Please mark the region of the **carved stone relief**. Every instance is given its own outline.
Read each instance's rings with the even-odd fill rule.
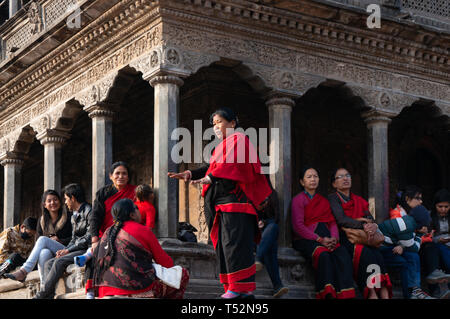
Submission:
[[[272,90],[294,96],[300,96],[311,88],[316,87],[327,79],[324,78],[297,72],[291,72],[280,69],[274,67],[264,66],[257,64],[249,63],[245,63],[253,74],[261,79],[264,83],[265,87],[269,88]]]
[[[114,81],[119,73],[116,71],[106,76],[96,83],[85,89],[75,96],[75,100],[76,100],[82,105],[83,105],[85,109],[104,101],[107,99],[109,90],[113,87]]]
[[[398,93],[390,92],[392,91],[374,89],[372,88],[350,84],[345,85],[351,89],[353,95],[361,97],[367,107],[378,110],[384,110],[395,113],[395,114],[399,114],[403,108],[411,105],[418,100],[418,98],[410,95]]]
[[[41,8],[38,2],[36,1],[32,1],[29,7],[28,12],[29,23],[31,24],[31,34],[33,35],[38,33],[41,32],[42,26],[43,20],[42,22]]]

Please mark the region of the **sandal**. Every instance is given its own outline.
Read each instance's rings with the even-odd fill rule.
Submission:
[[[21,282],[25,282],[27,276],[27,272],[24,269],[20,268],[19,270],[13,273],[10,273],[3,275],[7,278]]]

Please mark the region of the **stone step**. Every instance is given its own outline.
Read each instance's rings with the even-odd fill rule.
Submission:
[[[85,299],[86,297],[85,290],[86,289],[82,288],[74,292],[65,294],[61,294],[54,297],[57,299]]]

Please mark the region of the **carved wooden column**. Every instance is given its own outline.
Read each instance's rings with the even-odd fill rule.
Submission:
[[[37,135],[37,138],[41,143],[44,147],[44,190],[51,189],[55,190],[60,193],[62,188],[62,153],[62,146],[67,139],[70,138],[70,134],[66,133],[66,132],[54,129],[48,129],[43,132]]]
[[[92,120],[92,200],[94,200],[97,191],[102,187],[109,183],[109,170],[113,162],[113,117],[115,113],[108,109],[102,108],[97,105],[95,105],[84,109],[89,113],[89,116]]]
[[[388,126],[394,114],[374,110],[361,114],[367,124],[369,132],[368,137],[368,173],[369,182],[368,187],[369,199],[369,209],[375,216],[377,223],[384,221],[389,215],[389,180],[388,145]]]
[[[23,155],[14,153],[15,154],[9,154],[0,162],[4,167],[4,208],[3,210],[4,214],[3,227],[4,229],[15,226],[20,222],[21,198],[21,172],[24,162]]]
[[[154,166],[153,176],[156,204],[156,209],[158,214],[157,233],[159,238],[177,238],[178,210],[178,195],[179,191],[178,184],[178,180],[168,178],[167,173],[170,171],[174,172],[178,170],[177,165],[171,157],[171,152],[176,142],[171,139],[171,133],[178,126],[179,106],[179,87],[183,85],[183,80],[177,76],[167,75],[158,75],[151,78],[149,81],[154,88]]]
[[[289,210],[292,194],[291,188],[292,184],[291,149],[291,112],[295,104],[294,100],[289,97],[277,95],[273,95],[267,99],[266,104],[269,110],[270,144],[270,176],[272,184],[278,195],[279,203],[280,224],[279,243],[280,246],[289,246],[291,241],[291,222],[289,216]],[[271,131],[278,128],[278,136]]]
[[[13,17],[20,8],[19,0],[9,0],[9,18]]]

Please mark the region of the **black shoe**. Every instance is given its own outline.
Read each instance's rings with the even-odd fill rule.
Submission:
[[[4,276],[7,272],[8,274],[13,268],[13,266],[9,260],[8,260],[1,264],[0,267],[0,277],[7,278]]]

